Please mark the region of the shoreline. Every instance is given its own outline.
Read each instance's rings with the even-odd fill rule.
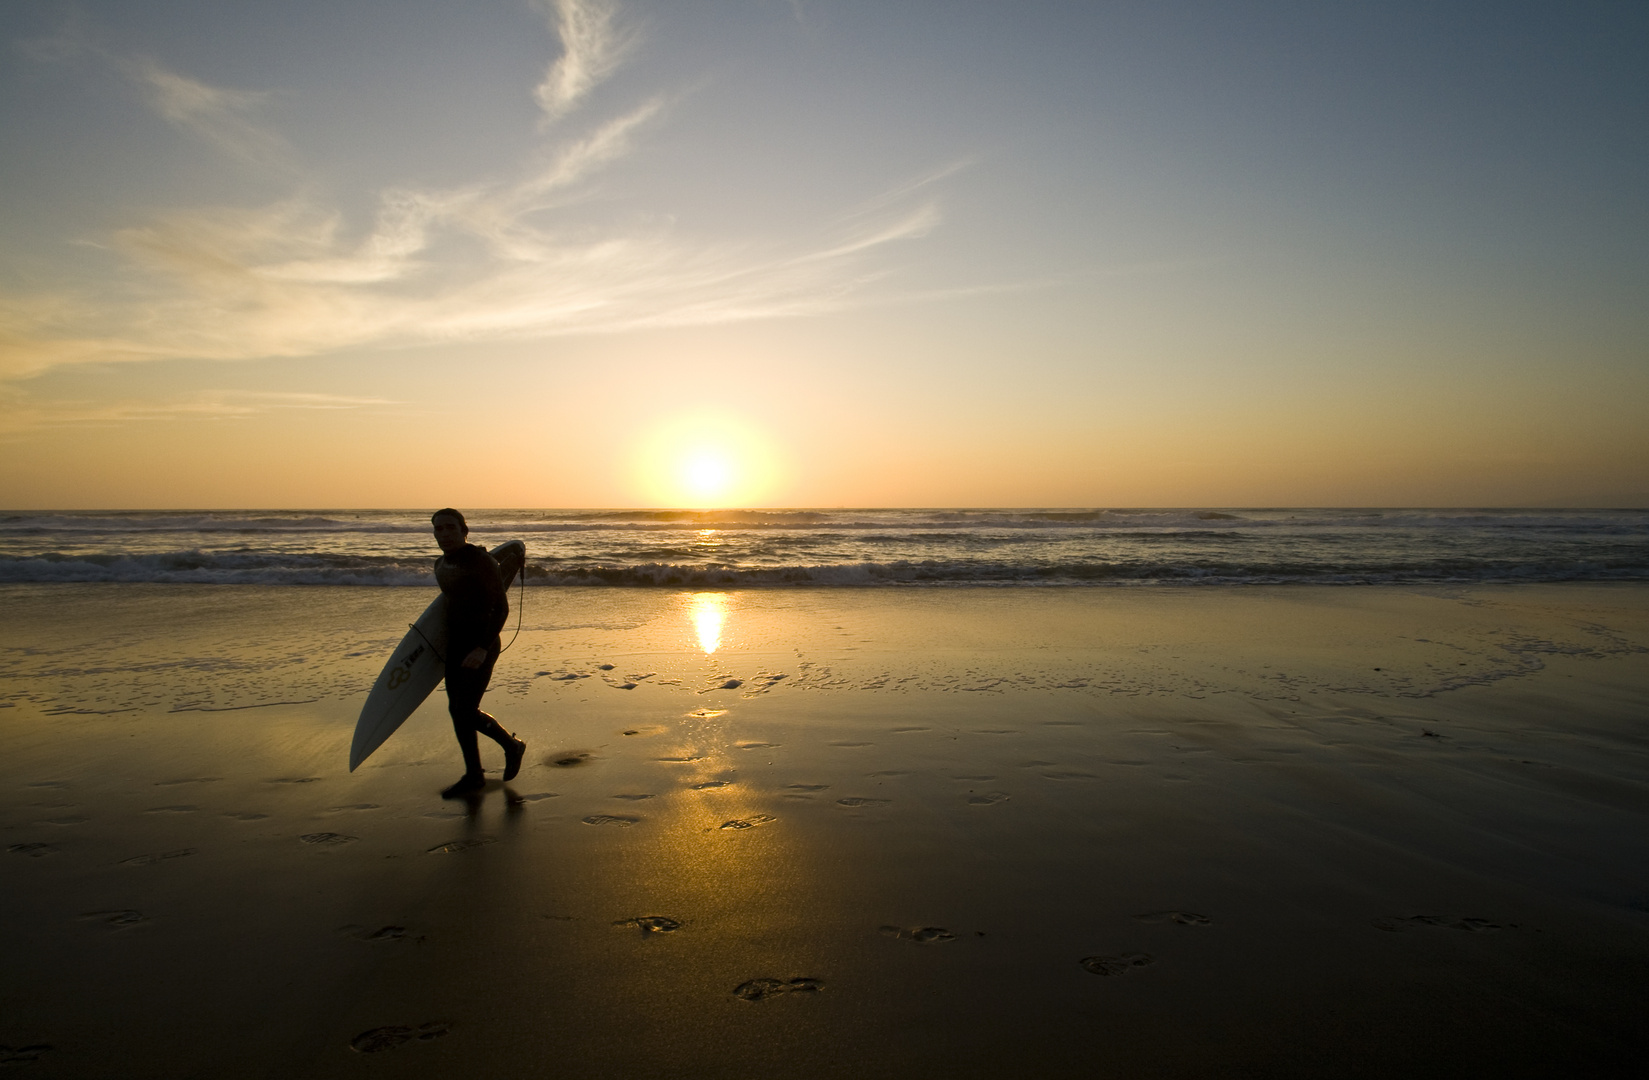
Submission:
[[[485,706],[531,743],[523,776],[466,804],[437,798],[459,765],[437,696],[353,776],[343,768],[354,711],[416,598],[377,590],[246,586],[71,587],[43,600],[12,595],[0,776],[14,956],[0,991],[8,1047],[41,1045],[37,1075],[420,1075],[473,1063],[574,1076],[740,1076],[799,1067],[823,1076],[1149,1076],[1630,1075],[1646,1046],[1638,1021],[1649,996],[1649,664],[1649,587],[1593,583],[1436,589],[1279,586],[1226,591],[828,590],[694,595],[590,590],[528,613]]]

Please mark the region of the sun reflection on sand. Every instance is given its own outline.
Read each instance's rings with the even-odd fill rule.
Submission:
[[[706,656],[713,654],[720,647],[729,604],[726,594],[700,593],[692,596],[689,610],[699,646]]]

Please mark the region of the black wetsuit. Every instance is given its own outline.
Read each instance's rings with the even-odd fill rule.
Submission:
[[[507,619],[509,605],[499,566],[489,553],[479,545],[465,544],[455,552],[436,558],[435,573],[439,587],[448,600],[445,676],[449,708],[468,772],[480,774],[476,732],[484,732],[503,743],[502,729],[495,735],[496,721],[479,708],[500,650],[500,632]],[[485,649],[486,659],[474,669],[463,667],[463,660],[476,648]]]

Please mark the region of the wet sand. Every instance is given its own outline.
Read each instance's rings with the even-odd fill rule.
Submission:
[[[437,797],[461,768],[439,697],[353,775],[345,770],[353,718],[385,654],[427,598],[411,590],[152,586],[7,587],[0,639],[0,816],[7,960],[0,975],[0,1059],[40,1077],[421,1076],[477,1070],[566,1077],[924,1076],[1153,1077],[1626,1076],[1641,1068],[1649,990],[1649,588],[1589,585],[1467,588],[812,590],[703,594],[587,589],[528,590],[521,638],[503,659],[487,707],[531,744],[523,775],[466,803]]]

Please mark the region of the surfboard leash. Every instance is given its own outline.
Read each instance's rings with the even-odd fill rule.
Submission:
[[[444,666],[447,663],[445,658],[415,623],[407,624],[425,643],[436,657]]]
[[[524,594],[526,571],[526,558],[524,553],[521,568],[518,574],[518,624],[515,632],[512,636],[511,642],[503,646],[500,650],[500,655],[515,643],[521,629],[524,616]]]

